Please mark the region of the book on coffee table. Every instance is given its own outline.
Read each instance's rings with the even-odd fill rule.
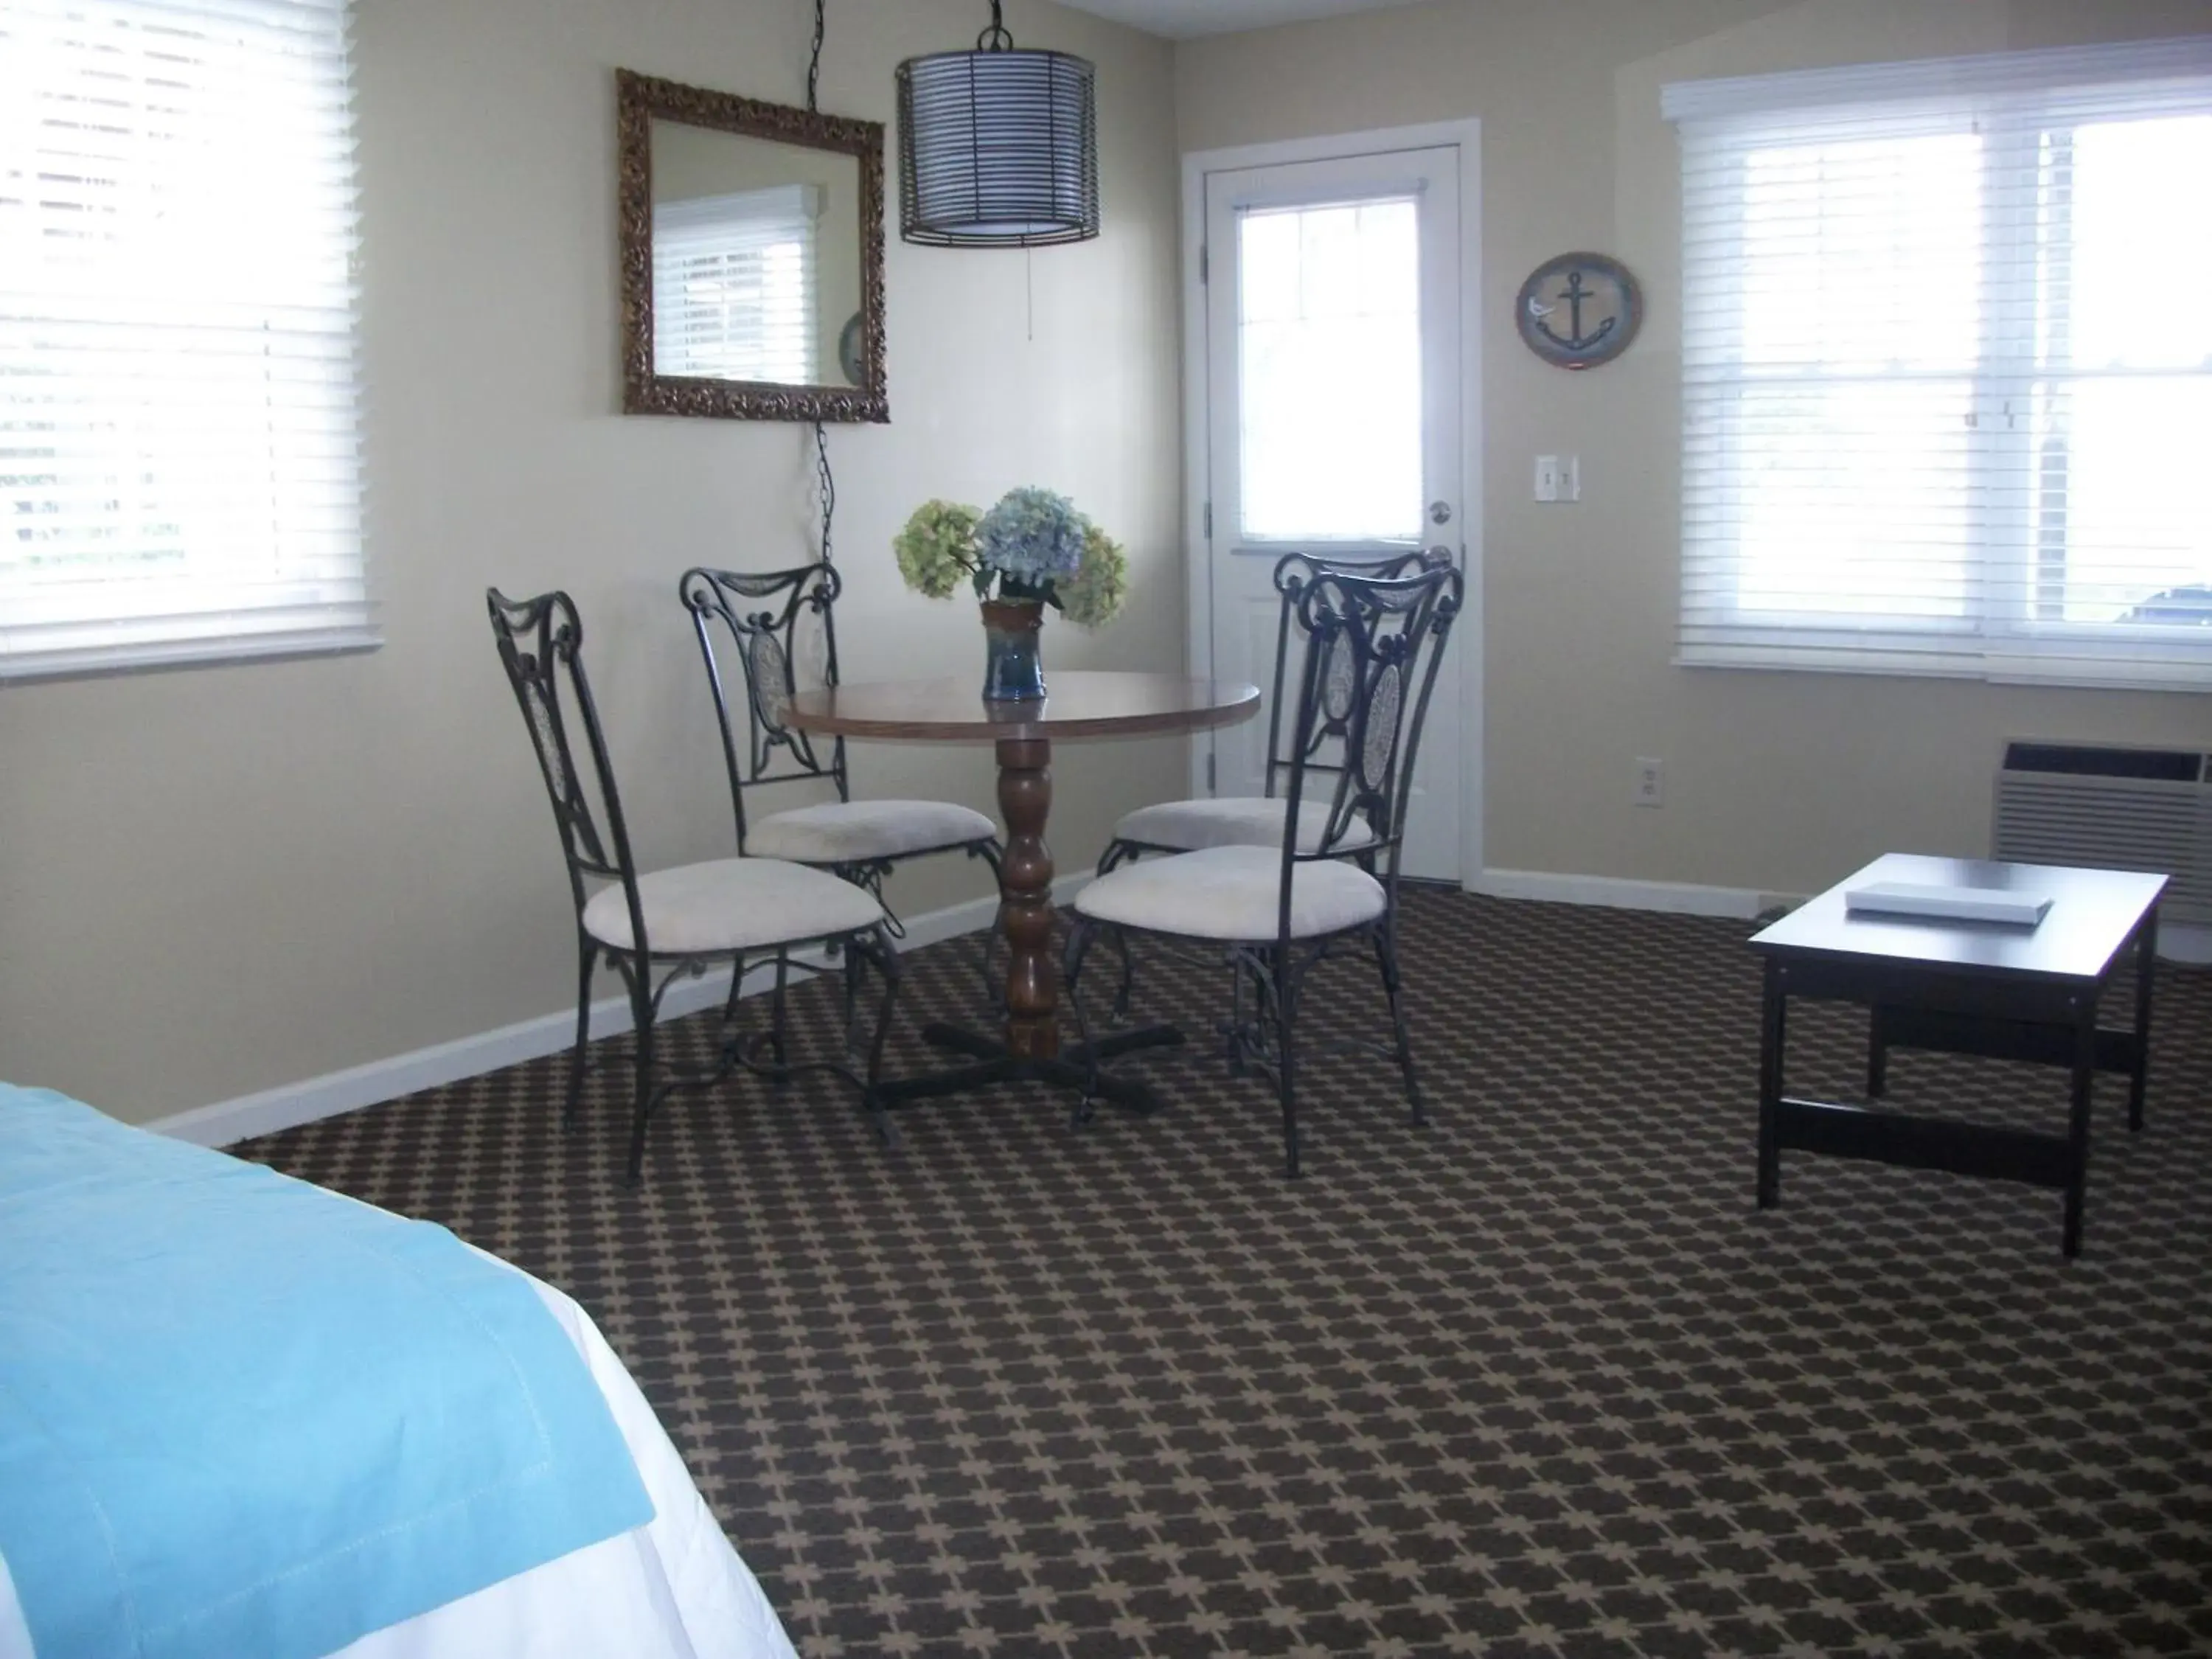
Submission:
[[[1845,890],[1844,902],[1847,913],[2006,924],[2027,927],[2036,927],[2053,904],[2051,896],[2010,889],[1977,888],[1893,881],[1875,883]]]

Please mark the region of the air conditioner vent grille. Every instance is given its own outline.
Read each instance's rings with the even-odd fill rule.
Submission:
[[[2160,872],[2172,878],[2161,913],[2171,921],[2212,925],[2212,781],[2204,755],[2185,751],[2112,750],[2087,745],[2075,746],[2076,760],[2062,744],[2014,744],[1996,780],[1993,854],[2004,860]],[[2141,764],[2112,765],[2114,753],[2157,758]]]
[[[2004,765],[2006,773],[2044,773],[2133,778],[2186,783],[2200,782],[2206,775],[2206,757],[2195,751],[2016,741],[2008,744]]]

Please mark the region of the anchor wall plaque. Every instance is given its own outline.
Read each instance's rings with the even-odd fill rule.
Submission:
[[[1642,295],[1634,276],[1619,261],[1598,253],[1578,252],[1557,256],[1537,268],[1522,286],[1514,306],[1516,327],[1524,342],[1540,358],[1555,366],[1575,370],[1601,365],[1619,356],[1634,339],[1642,320]]]

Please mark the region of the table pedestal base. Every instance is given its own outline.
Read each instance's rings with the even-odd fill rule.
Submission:
[[[924,1075],[885,1080],[879,1088],[884,1106],[894,1109],[915,1100],[953,1094],[1002,1083],[1036,1081],[1067,1089],[1142,1115],[1156,1110],[1164,1103],[1146,1084],[1100,1071],[1093,1085],[1091,1066],[1135,1051],[1180,1045],[1185,1039],[1181,1030],[1172,1025],[1158,1025],[1109,1035],[1088,1044],[1074,1044],[1049,1055],[1024,1055],[1014,1051],[1005,1041],[958,1026],[934,1022],[923,1029],[923,1038],[933,1047],[970,1057],[974,1063]]]

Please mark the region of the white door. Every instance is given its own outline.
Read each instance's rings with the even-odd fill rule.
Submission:
[[[1279,609],[1272,572],[1281,555],[1296,550],[1340,561],[1378,560],[1423,547],[1443,547],[1464,567],[1461,348],[1460,150],[1449,145],[1205,173],[1206,550],[1211,593],[1211,671],[1217,678],[1252,681],[1271,696]],[[1461,878],[1462,701],[1455,638],[1429,707],[1405,830],[1404,872],[1456,882]],[[1270,708],[1253,720],[1213,735],[1212,787],[1220,795],[1263,793]]]

